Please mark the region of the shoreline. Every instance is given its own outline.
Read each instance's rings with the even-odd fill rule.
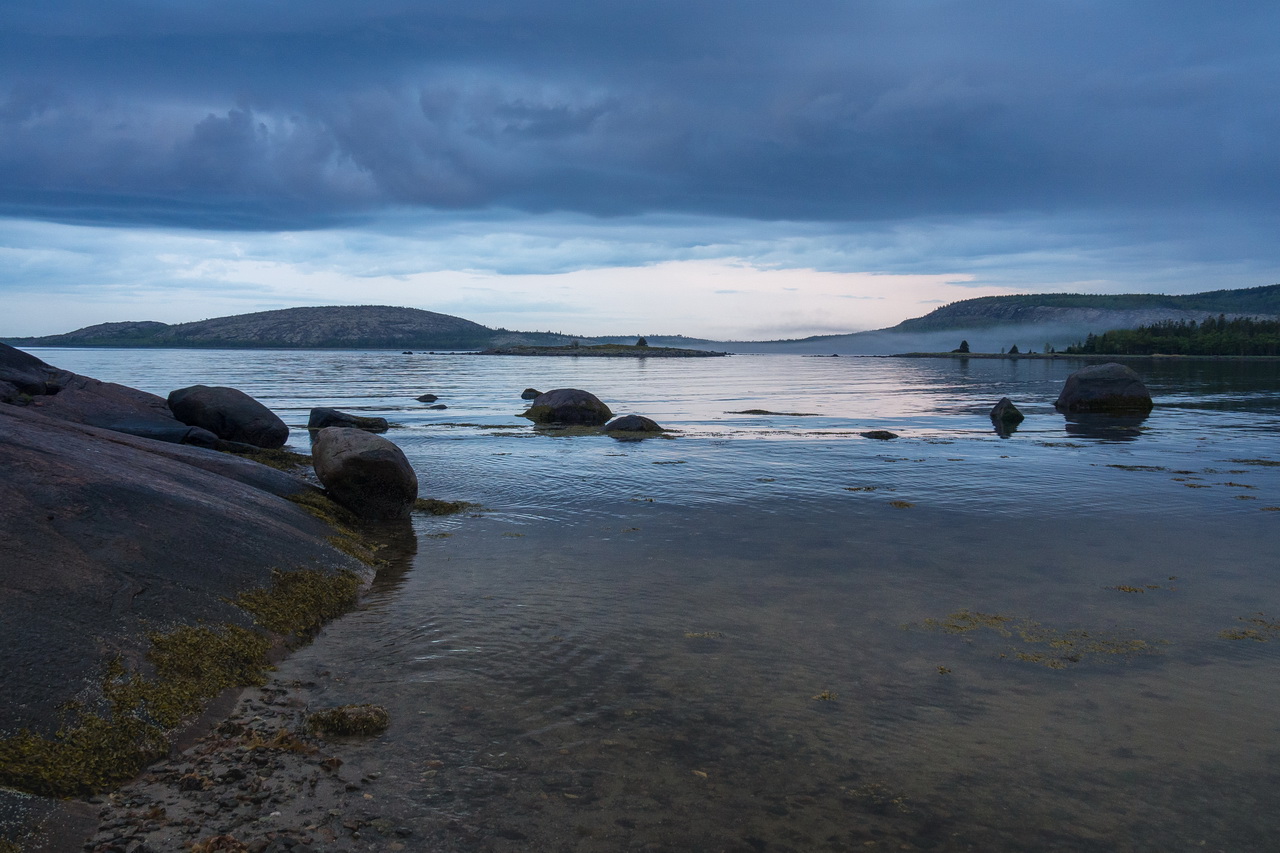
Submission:
[[[1019,353],[1014,354],[996,353],[909,352],[889,355],[873,355],[865,357],[885,358],[993,359],[1000,360],[1051,360],[1114,361],[1163,361],[1167,362],[1186,361],[1224,361],[1250,363],[1280,362],[1280,356],[1200,355],[1162,354],[1139,355],[1117,354]]]

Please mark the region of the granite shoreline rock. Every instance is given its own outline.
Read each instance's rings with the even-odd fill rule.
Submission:
[[[248,444],[267,449],[277,449],[285,444],[289,436],[289,427],[267,407],[247,394],[237,389],[219,386],[194,385],[172,391],[168,396],[168,405],[174,416],[181,422],[206,429],[221,439]]]
[[[322,407],[311,408],[307,428],[311,430],[317,430],[329,427],[343,427],[360,429],[379,433],[388,431],[389,423],[385,418],[354,415],[334,408]]]
[[[415,473],[401,449],[389,440],[359,429],[326,426],[314,435],[313,462],[316,473],[326,490],[334,500],[363,518],[380,520],[408,518],[418,493],[418,481]]]

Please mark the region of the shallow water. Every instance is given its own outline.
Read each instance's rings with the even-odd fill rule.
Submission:
[[[1240,620],[1280,621],[1275,545],[1280,539],[1280,365],[1141,364],[1158,406],[1145,421],[1068,422],[1051,405],[1073,362],[760,357],[645,362],[385,353],[42,350],[37,353],[58,366],[161,393],[194,382],[235,385],[262,399],[295,427],[294,444],[305,450],[307,409],[318,404],[384,416],[402,426],[388,434],[412,459],[427,496],[483,503],[481,517],[417,518],[417,556],[385,572],[360,609],[332,625],[280,670],[317,706],[353,701],[387,704],[395,722],[383,738],[347,746],[351,760],[383,774],[382,812],[408,824],[433,850],[1269,850],[1280,804],[1276,663],[1280,631]],[[641,412],[678,431],[673,438],[631,442],[539,432],[518,417],[525,386],[588,388],[621,413]],[[1010,438],[996,436],[985,412],[1007,394],[1029,417]],[[858,436],[867,429],[890,429],[902,437],[885,443]],[[412,398],[431,391],[450,408],[433,412]],[[756,408],[806,416],[730,414]],[[1260,639],[1221,636],[1249,629]]]

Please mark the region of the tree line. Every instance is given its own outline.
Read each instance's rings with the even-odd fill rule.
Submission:
[[[1066,348],[1066,354],[1150,355],[1154,354],[1199,355],[1280,356],[1280,321],[1243,318],[1228,320],[1223,314],[1216,317],[1207,317],[1203,322],[1189,321],[1163,321],[1130,329],[1111,330],[1098,335],[1089,334],[1084,341]]]

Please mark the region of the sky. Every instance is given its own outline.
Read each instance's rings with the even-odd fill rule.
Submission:
[[[0,6],[0,335],[51,334],[110,320],[184,321],[302,305],[387,303],[455,314],[490,326],[585,335],[676,334],[723,339],[766,339],[878,329],[960,299],[1011,292],[1180,293],[1280,283],[1280,3],[1165,0],[589,0],[8,0]]]

